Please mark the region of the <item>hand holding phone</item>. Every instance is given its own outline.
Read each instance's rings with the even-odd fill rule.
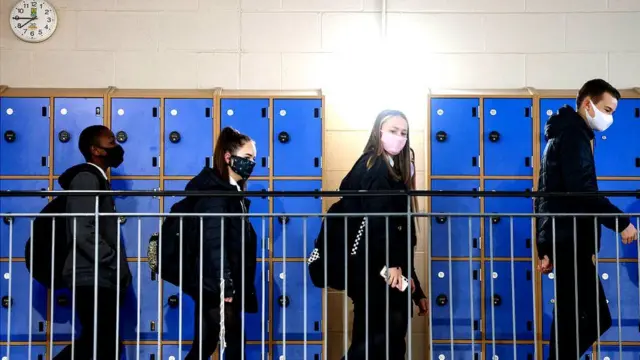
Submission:
[[[408,279],[403,275],[401,275],[401,283],[399,288],[398,289],[403,292],[408,288],[409,284]],[[388,270],[386,266],[384,266],[380,273],[380,274],[388,283],[389,278],[388,274]]]

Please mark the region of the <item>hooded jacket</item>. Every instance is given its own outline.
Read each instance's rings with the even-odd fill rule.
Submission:
[[[591,146],[594,134],[585,121],[575,110],[568,106],[564,106],[546,122],[545,135],[548,141],[543,155],[540,168],[538,188],[540,192],[598,192],[595,162]],[[601,196],[535,198],[536,213],[573,213],[622,214],[621,210],[611,203],[607,198]],[[600,249],[600,224],[616,231],[616,217],[598,217],[596,225],[594,217],[576,217],[576,238],[578,253],[590,256]],[[556,254],[561,255],[573,250],[574,242],[574,217],[556,217],[555,228]],[[541,260],[546,254],[553,262],[553,222],[551,217],[544,217],[537,220],[537,241],[538,255]],[[617,218],[617,231],[623,231],[630,223],[629,217],[621,216]]]
[[[96,259],[95,252],[96,228],[95,217],[77,217],[75,224],[76,237],[75,286],[94,286],[95,264],[98,263],[98,273],[97,278],[98,286],[110,289],[117,290],[118,272],[118,265],[120,269],[120,287],[125,288],[130,285],[132,276],[128,266],[125,246],[121,244],[119,254],[117,243],[118,224],[115,216],[104,216],[99,218],[98,227],[98,255]],[[68,169],[59,177],[58,181],[63,190],[83,190],[88,191],[111,190],[108,180],[98,178],[103,175],[93,164],[79,164]],[[67,195],[66,206],[66,213],[95,213],[95,196],[77,196]],[[67,220],[67,245],[69,252],[63,271],[64,280],[69,286],[73,285],[74,266],[73,261],[74,218],[70,217]],[[112,196],[100,196],[98,211],[102,213],[116,213],[114,200]],[[106,183],[106,189],[102,185]]]

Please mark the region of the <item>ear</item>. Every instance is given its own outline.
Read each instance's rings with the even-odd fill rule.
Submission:
[[[224,159],[225,157],[225,163],[230,164],[231,156],[230,152],[225,152]]]

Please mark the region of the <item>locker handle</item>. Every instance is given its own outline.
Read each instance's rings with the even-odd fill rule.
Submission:
[[[157,167],[158,165],[158,158],[156,157],[152,157],[152,167]]]
[[[475,320],[473,322],[473,327],[474,331],[477,331],[479,326],[478,327],[478,322],[479,321]]]
[[[66,143],[70,141],[71,140],[71,136],[69,132],[65,130],[63,130],[59,132],[58,138],[61,143]]]
[[[320,331],[320,322],[318,321],[314,321],[314,331]]]
[[[290,140],[290,136],[287,132],[283,131],[278,134],[278,139],[280,143],[285,144],[289,142]]]
[[[205,109],[205,117],[207,118],[211,118],[211,108],[207,107]]]
[[[472,246],[477,249],[478,247],[478,239],[476,238],[471,239],[473,240]]]
[[[48,158],[47,156],[43,156],[42,158],[41,156],[41,166],[46,167],[48,166]]]
[[[319,118],[320,110],[319,108],[314,108],[314,118]]]
[[[211,166],[211,157],[205,157],[205,167],[210,168]]]
[[[528,270],[526,272],[526,279],[527,281],[531,281],[532,277],[531,276],[531,272],[532,271]]]
[[[153,107],[152,112],[152,117],[157,118],[158,116],[158,109],[157,107]]]
[[[473,118],[477,117],[477,107],[472,107],[472,117],[475,117]]]
[[[501,297],[500,295],[496,294],[494,294],[493,297],[493,305],[496,306],[500,306],[502,302]]]
[[[525,167],[530,167],[531,165],[531,158],[527,156],[528,157],[525,157],[524,161]]]
[[[640,118],[640,108],[635,108],[635,116],[636,118]]]
[[[446,306],[448,302],[448,299],[446,295],[445,294],[441,294],[436,297],[436,304],[439,306]]]
[[[262,167],[266,167],[267,165],[266,157],[262,157],[261,160],[261,165]]]
[[[13,299],[5,295],[5,296],[2,297],[2,307],[4,308],[8,308],[11,306],[13,306]]]
[[[477,157],[473,156],[475,157],[472,157],[472,167],[476,167],[478,166],[477,163]]]
[[[478,270],[473,270],[473,280],[478,280]]]
[[[45,323],[41,321],[38,324],[39,328],[39,332],[44,332],[45,330]]]
[[[495,143],[499,141],[501,136],[499,132],[495,131],[491,131],[488,136],[489,140],[493,143]]]
[[[172,143],[179,143],[181,140],[181,134],[177,131],[172,131],[169,135],[169,141]]]
[[[532,321],[527,321],[527,329],[528,331],[532,331],[533,326],[532,325]]]
[[[314,360],[319,360],[319,354],[314,354]]]
[[[527,107],[525,109],[525,117],[528,118],[530,117],[530,109],[531,108]]]
[[[532,248],[531,247],[531,240],[532,239],[529,238],[525,239],[525,247],[528,249]]]
[[[640,167],[640,158],[636,158],[635,161],[635,165],[636,167]]]
[[[533,355],[529,353],[527,356],[527,360],[533,360]]]
[[[48,108],[47,106],[43,106],[41,110],[41,113],[43,117],[47,117],[48,112]]]
[[[474,353],[474,360],[479,360],[479,353],[475,352],[477,353]]]
[[[4,138],[7,143],[11,143],[15,141],[16,139],[16,133],[12,130],[6,130],[4,134]]]
[[[154,321],[150,321],[150,331],[155,332],[156,330],[156,326]]]
[[[262,117],[265,118],[267,117],[267,108],[262,108],[261,111]]]
[[[38,355],[38,360],[43,360],[43,355],[41,354]]]
[[[155,360],[155,354],[150,354],[149,359],[151,360]]]
[[[320,160],[319,162],[319,157],[315,157],[314,160],[314,167],[318,168],[319,166]]]

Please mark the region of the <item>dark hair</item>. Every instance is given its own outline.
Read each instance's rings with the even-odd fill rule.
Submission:
[[[594,79],[585,83],[581,88],[578,93],[576,101],[576,110],[580,108],[583,102],[587,97],[591,98],[594,104],[598,103],[604,93],[608,93],[618,100],[622,97],[619,91],[609,83],[607,81],[600,79]]]
[[[225,127],[221,132],[217,140],[214,150],[213,168],[222,179],[229,179],[229,166],[225,159],[225,154],[228,152],[234,154],[243,146],[248,142],[253,141],[250,137],[230,127]],[[242,187],[245,184],[238,184]]]
[[[384,110],[376,116],[370,136],[364,149],[363,153],[371,152],[372,156],[367,161],[367,167],[370,168],[374,164],[378,157],[383,156],[384,150],[381,141],[381,131],[382,123],[389,118],[398,116],[404,119],[408,123],[407,117],[401,111],[395,110]],[[411,183],[410,164],[410,159],[409,128],[407,128],[407,141],[405,146],[399,154],[394,157],[394,165],[393,167],[385,160],[392,178],[403,181],[409,187]]]
[[[86,128],[82,131],[79,137],[78,143],[78,147],[81,153],[86,161],[90,161],[92,159],[91,146],[99,146],[98,138],[110,129],[105,126],[100,125],[94,125]]]

